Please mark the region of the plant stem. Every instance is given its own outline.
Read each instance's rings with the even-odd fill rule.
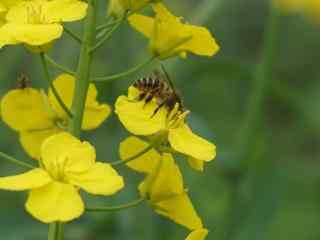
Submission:
[[[146,198],[140,198],[136,200],[126,204],[118,205],[120,206],[103,207],[90,207],[86,208],[86,211],[91,212],[111,212],[116,211],[123,210],[135,207],[142,203],[145,199]]]
[[[56,99],[62,108],[67,114],[71,119],[73,116],[71,112],[65,104],[59,94],[51,80],[47,64],[44,53],[42,52],[41,51],[40,56],[41,60],[43,69],[44,71],[46,81],[47,81],[50,88]]]
[[[77,42],[78,42],[80,45],[82,41],[80,37],[78,36],[65,26],[64,27],[64,31],[72,38]]]
[[[263,117],[263,112],[266,95],[272,75],[279,37],[280,25],[280,17],[278,11],[271,6],[271,11],[265,33],[260,64],[258,64],[254,75],[252,92],[249,98],[245,116],[236,140],[236,151],[239,163],[234,169],[226,169],[225,175],[230,174],[228,179],[230,186],[231,196],[229,221],[226,227],[227,232],[226,237],[227,240],[235,239],[238,228],[238,223],[242,221],[248,211],[246,202],[244,202],[241,196],[241,185],[244,174],[247,174],[249,169],[253,165],[251,152],[253,151],[260,124]]]
[[[0,157],[9,161],[17,165],[22,166],[29,169],[33,169],[37,167],[30,164],[24,162],[17,159],[2,152],[0,152]]]
[[[76,72],[73,71],[62,65],[58,63],[53,59],[49,57],[49,56],[45,54],[45,58],[48,62],[49,63],[55,67],[61,70],[66,73],[73,75],[76,75]]]
[[[124,21],[126,19],[126,15],[124,15],[119,22],[118,22],[113,26],[112,27],[105,35],[101,37],[101,38],[90,50],[90,52],[94,52],[95,51],[102,46],[105,42],[111,38],[114,33],[120,26]]]
[[[260,62],[257,66],[253,81],[253,87],[252,92],[249,98],[244,119],[240,129],[239,134],[237,140],[237,148],[242,165],[246,168],[247,163],[248,164],[250,152],[255,140],[255,136],[258,128],[263,117],[263,110],[266,94],[269,86],[269,82],[272,78],[272,74],[277,52],[277,46],[280,28],[279,21],[280,16],[276,9],[272,9],[267,28],[265,34],[264,39],[264,43],[262,51],[262,57]]]
[[[112,75],[101,77],[97,77],[93,79],[92,78],[92,82],[106,82],[122,78],[126,77],[140,70],[155,60],[157,58],[154,56],[150,58],[146,60],[146,61],[135,66],[126,71]]]
[[[75,93],[72,106],[72,110],[74,114],[74,117],[72,121],[71,120],[69,126],[69,130],[75,137],[80,137],[81,128],[83,117],[85,104],[90,80],[91,68],[92,56],[92,52],[90,52],[91,47],[94,45],[95,41],[96,16],[97,8],[97,0],[89,0],[88,15],[85,24],[80,56],[77,73],[77,80],[75,88]]]
[[[140,152],[131,157],[127,158],[129,159],[121,160],[109,163],[113,166],[117,166],[120,165],[125,164],[140,157],[146,153],[154,147],[151,145],[149,146]]]
[[[63,228],[63,224],[60,222],[54,222],[49,225],[48,240],[62,240],[64,239]]]

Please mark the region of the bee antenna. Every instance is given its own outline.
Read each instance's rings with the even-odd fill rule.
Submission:
[[[162,63],[160,64],[162,72],[164,73],[167,80],[172,88],[175,89],[173,82],[165,68],[165,67]]]

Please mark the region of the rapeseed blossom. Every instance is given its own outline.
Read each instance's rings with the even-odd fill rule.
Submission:
[[[208,162],[214,159],[216,155],[216,149],[215,145],[195,134],[186,122],[185,119],[189,112],[180,112],[177,105],[170,113],[165,106],[160,108],[158,112],[155,115],[154,113],[158,106],[156,98],[146,104],[144,101],[136,101],[141,92],[136,88],[131,86],[128,91],[128,96],[120,96],[117,100],[115,106],[115,111],[119,118],[119,119],[128,131],[135,135],[142,136],[147,136],[150,143],[151,144],[158,147],[167,147],[171,148],[176,152],[187,156],[190,165],[195,169],[201,171],[205,162]],[[147,143],[141,143],[142,140],[136,138],[132,138],[128,141],[124,141],[121,146],[126,149],[133,147],[132,148],[133,153],[140,153],[138,152],[144,149],[140,147]]]
[[[129,22],[133,28],[142,33],[146,37],[150,39],[149,44],[149,48],[152,53],[153,54],[161,59],[169,58],[178,55],[183,58],[187,58],[187,51],[197,55],[206,56],[213,56],[219,51],[219,47],[215,40],[209,31],[204,27],[195,26],[182,21],[181,17],[177,17],[170,12],[162,3],[157,3],[152,5],[153,9],[155,13],[155,17],[151,17],[138,14],[134,14],[129,17]]]
[[[65,222],[70,221],[81,216],[84,211],[84,204],[79,192],[80,189],[92,194],[99,195],[112,195],[122,189],[124,185],[123,179],[109,164],[96,162],[96,157],[95,148],[87,142],[82,142],[66,132],[51,136],[46,139],[41,147],[41,167],[33,169],[25,173],[14,176],[4,177],[0,177],[0,189],[15,191],[29,191],[28,198],[25,205],[26,210],[35,218],[45,223],[49,223],[57,221]]]
[[[62,23],[80,20],[86,16],[87,6],[86,2],[75,0],[55,0],[47,1],[43,0],[21,1],[13,1],[13,3],[1,0],[0,11],[4,12],[2,16],[2,23],[0,29],[0,47],[7,45],[18,44],[23,43],[30,47],[39,51],[45,50],[53,41],[61,37],[63,30]]]
[[[26,88],[24,89],[17,89],[9,91],[2,99],[1,104],[1,115],[4,122],[10,127],[19,133],[19,138],[22,145],[26,152],[34,159],[40,159],[40,147],[44,140],[51,135],[64,131],[67,127],[69,122],[69,117],[60,105],[54,95],[50,88],[47,96],[43,91],[32,88]],[[97,102],[97,90],[94,84],[90,84],[87,96],[82,127],[83,130],[90,130],[99,127],[102,123],[111,113],[111,108],[106,104],[101,104]],[[53,83],[62,100],[69,109],[71,108],[75,84],[75,78],[67,74],[62,74],[53,81]]]

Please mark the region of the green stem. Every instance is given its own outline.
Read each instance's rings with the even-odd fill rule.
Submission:
[[[250,152],[254,143],[257,130],[263,117],[263,109],[267,91],[268,93],[269,82],[272,78],[272,73],[277,52],[277,47],[280,28],[279,20],[280,16],[277,10],[273,9],[269,18],[267,29],[265,33],[261,60],[257,67],[256,71],[254,75],[252,92],[249,98],[248,104],[246,109],[246,113],[237,139],[237,145],[238,155],[240,160],[242,164],[246,168],[248,163]]]
[[[81,127],[83,119],[84,110],[87,93],[89,86],[91,72],[92,54],[90,50],[95,43],[96,13],[98,8],[97,5],[97,0],[89,0],[88,14],[85,23],[84,32],[81,49],[79,63],[77,73],[77,80],[75,88],[75,93],[72,106],[72,110],[74,114],[74,117],[72,121],[71,120],[69,126],[69,130],[75,137],[80,137]]]
[[[71,119],[73,116],[71,112],[65,104],[59,94],[51,80],[47,64],[44,53],[43,52],[39,54],[41,59],[43,70],[44,70],[45,78],[55,97],[62,108],[67,114]]]
[[[113,26],[112,27],[106,34],[102,37],[101,38],[90,50],[90,52],[93,52],[100,48],[103,44],[111,38],[114,33],[120,26],[124,21],[126,19],[126,15],[124,15],[119,22],[118,22]]]
[[[139,205],[140,204],[145,201],[145,198],[140,198],[136,200],[126,204],[118,205],[120,206],[103,207],[90,207],[86,208],[86,211],[91,212],[110,212],[123,210],[135,207]]]
[[[129,158],[124,160],[121,160],[109,163],[113,166],[117,166],[120,165],[125,164],[137,158],[138,158],[146,153],[154,147],[151,145],[149,146],[140,152]]]
[[[45,53],[45,58],[48,62],[49,63],[55,67],[61,70],[66,73],[73,75],[76,75],[76,72],[73,71],[62,65],[58,63],[47,55]]]
[[[48,240],[63,240],[64,238],[63,223],[59,222],[54,222],[49,225]]]
[[[122,78],[126,77],[142,69],[149,64],[154,61],[157,57],[153,56],[152,57],[146,60],[146,61],[135,66],[126,71],[112,75],[101,77],[97,77],[93,79],[92,78],[92,82],[106,82],[111,81]]]
[[[0,152],[0,157],[9,161],[17,165],[22,166],[26,168],[33,169],[37,167],[30,164],[26,163],[15,158],[2,152]]]
[[[264,38],[261,61],[256,70],[253,81],[253,88],[248,103],[244,120],[240,129],[236,144],[236,149],[239,162],[239,166],[236,166],[235,169],[226,169],[225,174],[230,184],[231,197],[229,222],[227,224],[226,228],[228,231],[225,239],[230,240],[235,239],[235,236],[237,236],[238,224],[243,218],[247,211],[246,204],[241,196],[241,185],[244,174],[248,174],[249,168],[253,168],[256,165],[252,163],[252,157],[251,153],[253,151],[260,124],[263,117],[264,102],[268,91],[269,82],[272,78],[272,74],[276,55],[280,28],[280,17],[275,9],[272,8]]]
[[[77,42],[80,44],[82,43],[82,41],[80,37],[78,36],[65,26],[64,27],[64,31],[72,38]]]

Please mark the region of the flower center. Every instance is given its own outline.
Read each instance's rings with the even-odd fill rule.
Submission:
[[[68,157],[66,156],[62,156],[57,158],[56,157],[55,161],[52,161],[46,170],[47,170],[50,175],[53,179],[58,181],[63,182],[65,181],[65,169],[68,162]]]

